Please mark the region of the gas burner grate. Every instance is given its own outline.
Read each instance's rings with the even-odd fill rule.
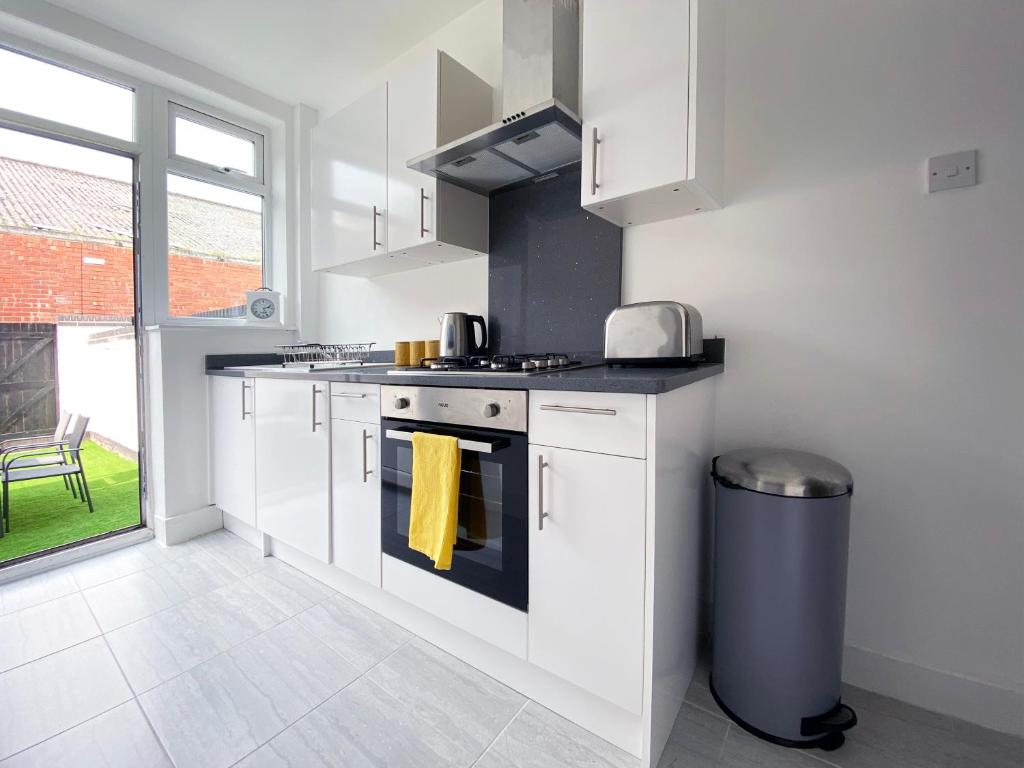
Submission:
[[[394,374],[409,373],[530,375],[556,372],[572,368],[589,367],[594,364],[586,364],[563,353],[507,354],[489,356],[445,356],[423,359],[418,366],[412,369],[397,369],[388,372]]]

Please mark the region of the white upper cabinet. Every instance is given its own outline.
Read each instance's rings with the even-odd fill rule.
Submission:
[[[720,207],[722,197],[724,98],[723,13],[721,0],[647,0],[633,7],[625,24],[619,0],[588,0],[582,6],[581,53],[581,108],[583,120],[583,163],[581,201],[584,208],[620,226],[650,222]]]
[[[484,255],[487,251],[489,199],[407,168],[408,160],[490,124],[493,92],[490,86],[446,54],[435,49],[414,58],[382,85],[318,124],[313,132],[312,166],[313,268],[367,277]]]
[[[453,261],[487,253],[489,204],[486,196],[476,194],[408,168],[409,160],[488,125],[491,119],[492,88],[444,52],[432,50],[389,78],[388,146],[389,219],[388,230],[390,252],[437,262]]]
[[[366,265],[359,266],[362,261],[387,254],[387,144],[385,127],[387,118],[387,85],[382,85],[319,124],[312,131],[312,262],[314,269],[331,269],[351,274],[360,274],[366,271]]]

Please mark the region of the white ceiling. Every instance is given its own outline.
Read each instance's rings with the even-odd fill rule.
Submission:
[[[334,101],[334,94],[345,92],[423,38],[446,24],[481,0],[133,0],[50,0],[52,3],[202,65],[284,101],[322,107]]]

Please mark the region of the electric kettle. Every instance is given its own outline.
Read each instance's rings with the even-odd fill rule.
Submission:
[[[444,313],[440,318],[440,357],[482,355],[486,353],[487,345],[487,331],[485,321],[482,316],[468,314],[460,312]],[[480,331],[480,343],[476,344],[476,338],[473,325],[479,325]]]

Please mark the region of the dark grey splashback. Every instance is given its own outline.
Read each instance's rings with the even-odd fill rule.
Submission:
[[[493,195],[490,202],[489,313],[488,327],[491,353],[554,352],[574,353],[603,350],[603,324],[608,313],[620,304],[622,229],[580,208],[580,171],[578,167],[549,180]]]

